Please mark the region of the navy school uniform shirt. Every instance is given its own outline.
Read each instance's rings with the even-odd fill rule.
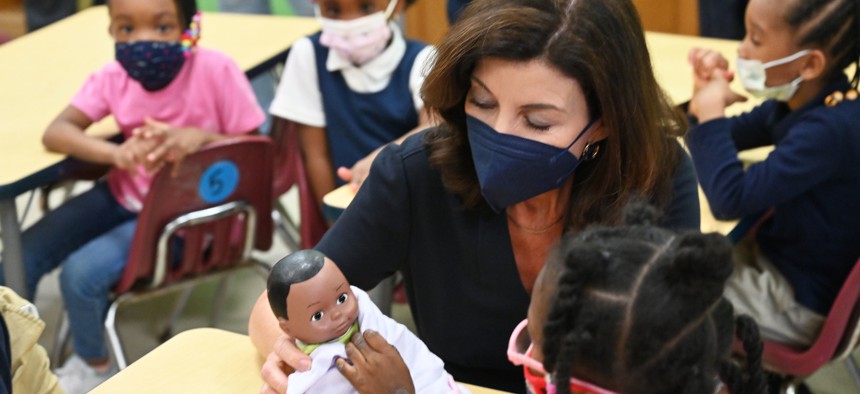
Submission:
[[[327,71],[326,64],[330,49],[320,43],[321,32],[309,37],[313,45],[315,55],[319,85],[326,122],[326,131],[333,168],[345,167],[350,168],[357,162],[378,148],[398,138],[418,126],[419,119],[409,87],[409,77],[417,56],[426,45],[417,41],[407,40],[405,54],[392,75],[388,86],[379,92],[371,93],[359,93],[350,89],[342,73]],[[334,177],[339,186],[346,183],[338,177]]]
[[[748,113],[736,117],[716,119],[694,127],[687,136],[687,142],[700,181],[715,216],[720,219],[735,219],[773,208],[773,215],[757,230],[756,239],[761,251],[794,287],[796,301],[822,315],[827,314],[845,278],[860,255],[860,100],[843,102],[833,107],[824,105],[825,97],[836,90],[844,92],[850,87],[844,76],[805,105],[792,112],[784,103],[769,100]],[[737,156],[739,151],[772,144],[776,147],[766,160],[752,165],[745,171]]]
[[[464,209],[458,196],[447,191],[442,184],[440,173],[428,164],[428,153],[423,143],[425,131],[409,138],[400,146],[390,145],[377,156],[369,176],[358,194],[317,247],[338,265],[352,284],[367,289],[399,270],[403,273],[409,302],[420,338],[445,362],[446,369],[459,381],[519,393],[524,389],[522,369],[514,367],[506,358],[507,342],[515,326],[526,317],[530,296],[522,285],[513,254],[505,212],[497,214],[488,209]],[[664,216],[664,225],[671,228],[699,230],[698,184],[689,159],[678,146],[683,157],[673,183],[674,194]]]

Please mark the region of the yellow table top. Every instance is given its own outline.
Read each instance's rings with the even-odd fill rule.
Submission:
[[[93,394],[124,393],[130,394],[139,393],[181,394],[190,393],[258,393],[263,383],[259,373],[264,359],[258,354],[247,336],[212,328],[200,328],[183,332],[158,347],[92,391]],[[502,392],[475,386],[465,385],[473,394],[491,394]]]
[[[0,46],[0,141],[0,186],[10,184],[62,160],[64,155],[47,152],[41,142],[41,137],[47,126],[67,105],[89,75],[113,59],[113,42],[107,31],[109,19],[106,7],[98,6],[87,9],[61,21]],[[231,56],[244,71],[276,57],[285,50],[297,39],[319,29],[317,22],[312,18],[278,17],[274,16],[208,13],[203,16],[203,32],[200,44],[223,52]],[[89,133],[104,134],[116,131],[115,123],[110,118],[90,128]]]

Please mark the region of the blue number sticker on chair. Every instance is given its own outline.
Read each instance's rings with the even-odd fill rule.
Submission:
[[[198,192],[202,199],[208,203],[214,204],[222,202],[236,190],[239,182],[239,173],[238,168],[233,162],[223,160],[214,163],[207,168],[202,177],[199,183]]]

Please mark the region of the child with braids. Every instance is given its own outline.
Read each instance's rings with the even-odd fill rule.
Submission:
[[[512,335],[508,352],[511,361],[523,367],[529,393],[706,393],[727,392],[734,394],[764,392],[765,381],[761,366],[761,344],[755,322],[742,315],[734,322],[732,305],[722,297],[725,282],[732,272],[731,246],[723,237],[715,234],[690,233],[678,235],[651,225],[642,224],[617,227],[595,227],[563,240],[559,251],[551,257],[538,276],[528,311],[528,320],[520,324]],[[744,370],[728,357],[735,329],[749,357]]]
[[[728,61],[712,50],[692,49],[689,58],[694,70],[695,92],[689,107],[692,118],[698,121],[686,138],[700,182],[717,219],[739,219],[770,210],[773,214],[760,225],[755,237],[736,247],[736,266],[725,293],[737,312],[751,315],[758,321],[764,337],[799,346],[811,344],[853,264],[860,255],[860,144],[860,103],[857,99],[858,73],[849,81],[843,70],[858,63],[860,52],[860,0],[750,0],[745,17],[747,33],[739,47],[735,71],[730,71]],[[744,115],[730,118],[723,117],[726,106],[746,99],[729,89],[728,83],[737,75],[748,92],[767,101]],[[773,144],[777,148],[763,161],[745,168],[738,159],[738,151]]]

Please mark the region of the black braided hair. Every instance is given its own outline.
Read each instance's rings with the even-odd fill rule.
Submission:
[[[722,296],[725,283],[732,271],[731,245],[722,235],[693,232],[678,234],[657,227],[653,208],[632,204],[624,215],[629,224],[616,227],[592,227],[579,234],[564,237],[558,252],[547,262],[550,269],[562,265],[543,331],[544,367],[551,372],[559,394],[569,393],[568,379],[573,375],[621,393],[712,393],[729,357],[734,328],[733,308]],[[735,391],[735,387],[764,384],[760,361],[760,342],[755,324],[740,318],[737,329],[748,339],[752,360],[742,374],[727,375],[727,379],[738,379],[728,382],[733,394],[756,391]]]
[[[763,345],[759,335],[758,326],[752,318],[746,315],[739,315],[735,321],[736,335],[740,340],[746,353],[745,368],[741,368],[734,360],[724,360],[719,366],[720,377],[732,394],[760,394],[767,391],[767,382],[765,376],[762,372],[762,361]]]
[[[812,45],[823,49],[833,60],[828,71],[828,79],[834,79],[842,75],[844,69],[853,64],[857,66],[860,59],[860,0],[793,0],[793,6],[786,14],[786,21],[791,28],[799,32],[799,45],[803,46]],[[860,77],[860,67],[855,72],[851,84],[856,88]]]

